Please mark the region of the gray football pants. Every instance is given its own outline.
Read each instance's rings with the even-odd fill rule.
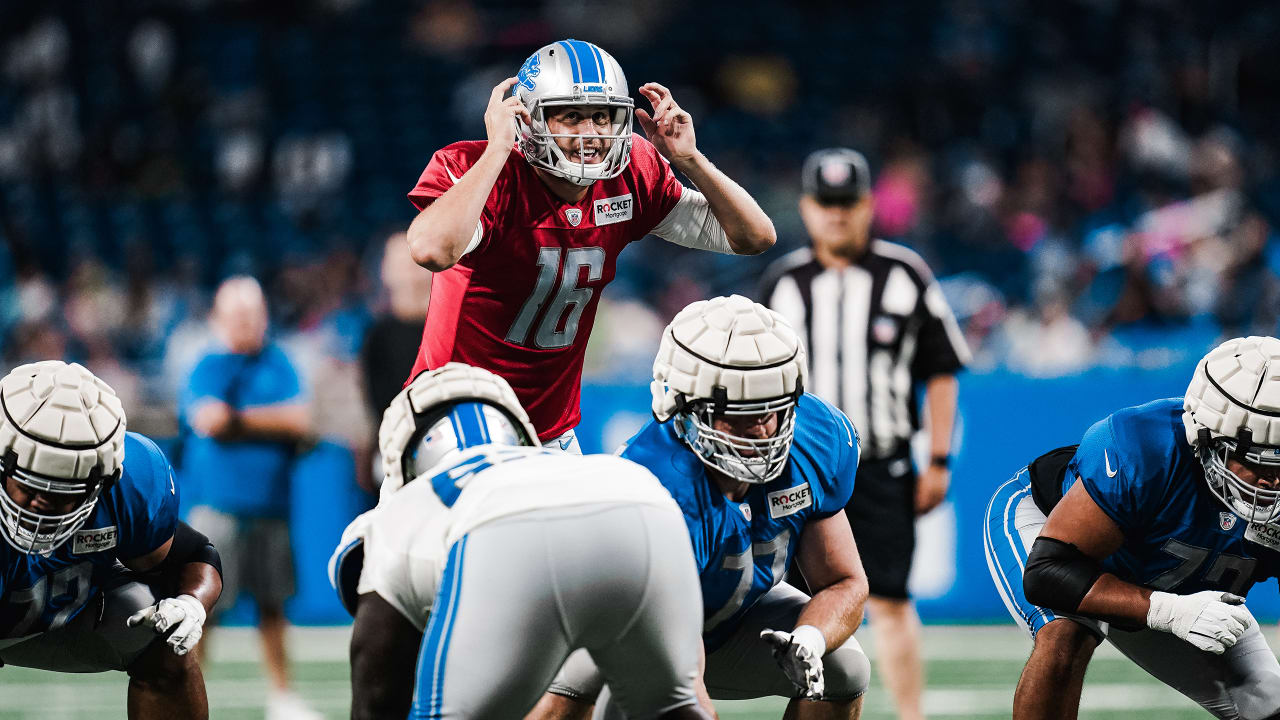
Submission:
[[[1110,627],[1106,638],[1127,657],[1155,677],[1196,702],[1216,717],[1228,720],[1262,720],[1266,718],[1280,718],[1280,666],[1256,621],[1234,645],[1219,656],[1203,651],[1169,633],[1147,630],[1128,632]]]
[[[138,611],[155,604],[159,600],[147,585],[134,581],[127,581],[106,589],[90,600],[80,613],[64,626],[35,636],[22,642],[0,650],[0,662],[10,665],[70,673],[84,673],[126,669],[160,635],[144,625],[126,627],[126,618]]]
[[[595,504],[527,512],[479,526],[452,546],[420,654],[412,718],[521,718],[533,707],[571,651],[583,647],[600,667],[631,718],[651,718],[694,702],[702,610],[699,583],[685,524],[678,511],[650,505]]]
[[[723,645],[707,655],[704,682],[711,698],[729,700],[772,696],[795,697],[801,692],[787,677],[774,659],[769,645],[760,639],[760,631],[767,629],[791,630],[810,597],[787,583],[780,583],[770,590],[749,610],[731,636]],[[823,698],[835,701],[852,700],[864,694],[870,680],[870,663],[856,639],[851,636],[843,645],[827,653],[823,659],[826,692]],[[587,655],[574,652],[551,687],[552,692],[588,702],[599,694],[594,718],[612,720],[631,716],[612,699],[612,687],[601,690],[602,678]]]

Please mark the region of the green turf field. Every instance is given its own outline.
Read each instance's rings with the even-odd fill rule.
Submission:
[[[971,627],[931,626],[925,628],[928,683],[926,710],[934,717],[985,719],[1008,718],[1013,687],[1030,646],[1029,641],[1011,626]],[[0,720],[36,719],[47,720],[124,718],[125,683],[123,674],[71,676],[7,667],[0,669]],[[1103,646],[1093,664],[1086,685],[1081,716],[1091,720],[1200,718],[1208,716],[1188,701],[1155,681],[1107,646]],[[212,718],[235,720],[261,719],[265,692],[255,638],[243,629],[218,630],[210,646],[213,664],[207,675]],[[346,718],[349,690],[345,658],[347,628],[296,630],[293,639],[298,691],[330,718]],[[723,720],[761,720],[780,717],[785,701],[769,700],[718,703]],[[893,719],[888,699],[877,682],[869,691],[863,717],[869,720]],[[858,636],[866,644],[874,666],[875,654],[867,632]]]

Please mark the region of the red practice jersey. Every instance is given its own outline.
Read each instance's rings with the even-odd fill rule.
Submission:
[[[682,185],[651,143],[637,135],[633,138],[631,162],[618,177],[594,182],[582,200],[569,204],[552,194],[517,150],[511,153],[488,198],[481,216],[482,241],[453,267],[434,276],[421,346],[410,377],[453,361],[485,368],[508,380],[544,442],[577,426],[584,355],[602,289],[614,278],[617,256],[626,245],[645,236],[669,214],[682,194]],[[483,141],[456,142],[436,152],[408,197],[420,210],[451,187],[481,155],[487,143]]]

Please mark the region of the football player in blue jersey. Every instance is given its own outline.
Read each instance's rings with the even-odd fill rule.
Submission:
[[[1138,665],[1220,718],[1248,719],[1280,717],[1280,666],[1243,601],[1254,583],[1280,574],[1280,340],[1264,336],[1228,340],[1200,360],[1185,396],[1119,410],[1089,428],[1078,446],[1062,447],[1039,458],[998,489],[988,507],[985,546],[991,576],[1011,613],[1034,636],[1034,648],[1014,694],[1014,718],[1073,718],[1077,715],[1086,667],[1097,645],[1105,638]]]
[[[743,699],[770,696],[791,697],[787,718],[857,718],[869,679],[869,662],[852,634],[861,620],[869,586],[843,508],[852,491],[859,453],[857,433],[841,411],[803,390],[806,359],[797,335],[780,315],[739,295],[691,303],[665,329],[653,371],[653,419],[630,440],[622,456],[653,471],[683,510],[700,576],[703,596],[705,669],[699,694],[710,711],[709,699]],[[599,693],[598,675],[591,673],[590,659],[580,652],[571,657],[534,716],[573,717]],[[784,581],[793,557],[814,593],[812,598]],[[620,717],[604,692],[594,717]]]
[[[0,663],[69,673],[123,670],[129,674],[128,711],[129,718],[208,718],[208,706],[202,674],[191,650],[201,638],[203,621],[221,591],[220,561],[206,539],[177,520],[179,495],[169,464],[157,446],[144,436],[126,432],[122,405],[110,387],[79,365],[47,361],[18,366],[0,381],[0,537]]]

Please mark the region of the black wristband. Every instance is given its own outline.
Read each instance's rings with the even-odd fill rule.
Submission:
[[[945,469],[949,469],[951,460],[951,456],[948,454],[936,454],[931,456],[929,464],[932,467],[939,467]]]

